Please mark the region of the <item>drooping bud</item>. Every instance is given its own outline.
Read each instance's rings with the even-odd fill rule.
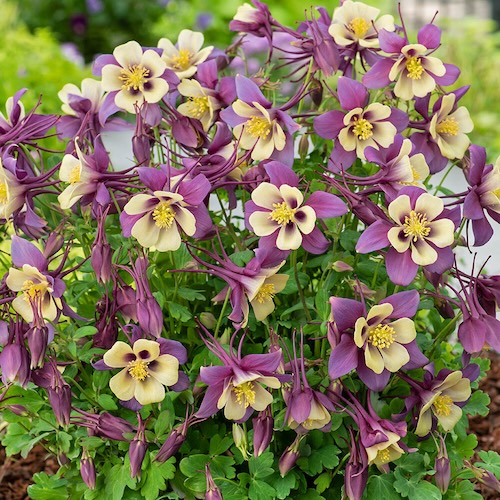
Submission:
[[[351,441],[349,462],[346,465],[344,482],[345,488],[345,492],[349,500],[361,500],[365,489],[368,478],[368,461],[365,449],[358,444],[351,429],[350,428]]]
[[[112,254],[110,244],[106,241],[97,242],[92,248],[91,255],[91,264],[96,276],[98,283],[106,283],[110,280],[112,267],[112,262],[111,258]]]
[[[237,424],[238,423],[233,423],[232,431],[233,437],[234,442],[236,446],[241,452],[244,458],[247,459],[248,457],[248,441],[246,432],[241,425]]]
[[[305,436],[305,434],[297,435],[294,441],[286,448],[279,461],[279,467],[280,475],[283,477],[292,469],[300,456],[299,448],[302,440]]]
[[[451,475],[451,471],[450,462],[447,455],[446,445],[442,436],[440,436],[440,448],[435,460],[435,464],[434,469],[436,470],[435,479],[436,484],[439,489],[443,494],[447,491],[450,481]]]
[[[266,410],[260,412],[256,418],[252,419],[254,432],[253,440],[254,450],[254,456],[257,457],[261,455],[268,447],[273,437],[274,419],[271,414],[269,406]]]
[[[206,482],[206,493],[205,500],[223,500],[221,491],[215,483],[212,477],[210,469],[208,462],[205,466]]]
[[[23,387],[26,387],[30,374],[30,361],[29,354],[24,344],[15,343],[6,345],[0,354],[0,366],[2,374],[2,381],[6,384],[10,382],[17,383]]]
[[[342,261],[339,260],[334,262],[331,266],[334,271],[339,272],[348,272],[353,270],[353,267],[346,263]]]
[[[132,321],[137,322],[136,296],[136,292],[132,287],[127,285],[128,286],[119,287],[114,291],[114,295],[116,302],[117,306],[117,310],[124,318],[128,322]]]
[[[139,421],[137,433],[135,437],[131,442],[129,448],[129,453],[131,474],[131,478],[140,477],[142,465],[148,447],[148,443],[145,438],[145,430],[144,423],[138,413],[138,421]]]
[[[465,460],[464,465],[473,472],[477,481],[483,484],[494,491],[500,493],[500,482],[491,472],[484,469],[476,466],[469,462],[470,461]]]
[[[37,326],[35,325],[28,330],[26,335],[27,337],[28,345],[31,355],[31,363],[30,368],[34,369],[42,367],[44,364],[44,360],[48,342],[48,326]]]
[[[329,385],[326,390],[326,394],[329,399],[334,403],[338,403],[342,394],[342,383],[337,379],[338,380],[333,380]]]
[[[217,321],[215,317],[212,313],[208,312],[202,312],[199,317],[200,321],[207,329],[211,330],[215,328]]]
[[[94,464],[93,460],[90,456],[86,450],[84,450],[82,456],[80,463],[80,472],[82,479],[89,489],[93,490],[96,485],[96,473]]]
[[[158,453],[155,458],[155,461],[162,463],[166,461],[171,457],[177,453],[186,439],[187,428],[186,421],[172,430],[169,435],[167,439],[161,447]]]

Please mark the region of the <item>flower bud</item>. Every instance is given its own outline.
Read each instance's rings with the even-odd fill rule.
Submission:
[[[233,423],[232,431],[233,437],[234,442],[236,446],[241,452],[244,458],[247,459],[248,457],[248,441],[246,432],[241,425],[237,424],[238,423]]]
[[[136,306],[137,302],[135,289],[127,285],[119,288],[115,291],[115,297],[117,306],[117,310],[124,318],[127,322],[132,321],[137,321],[137,310]]]
[[[45,355],[48,343],[48,328],[45,326],[37,327],[39,326],[34,326],[28,330],[27,335],[28,346],[31,354],[31,363],[30,368],[33,369],[38,368],[43,366],[44,362]]]
[[[291,445],[288,446],[280,458],[279,463],[279,468],[280,474],[283,478],[293,467],[300,456],[299,447],[301,442],[305,435],[305,434],[301,435],[297,435],[297,436]]]
[[[186,433],[187,429],[185,425],[186,424],[182,424],[172,430],[167,439],[161,447],[158,453],[155,458],[155,461],[162,463],[164,462],[177,453],[186,439]]]
[[[218,488],[213,479],[210,470],[208,462],[205,466],[206,482],[206,493],[205,500],[223,500],[222,494],[220,489]]]
[[[331,266],[332,269],[337,272],[348,272],[353,270],[352,266],[342,261],[339,260],[334,262]]]
[[[207,329],[212,330],[216,325],[217,321],[215,317],[212,313],[208,312],[202,312],[199,317],[200,321]]]
[[[254,450],[254,456],[258,457],[266,450],[270,443],[273,436],[274,420],[268,407],[266,410],[260,412],[258,416],[252,420],[254,432],[253,440]]]
[[[94,490],[96,483],[96,473],[94,464],[93,460],[86,451],[84,451],[80,463],[80,472],[82,479],[89,489]]]
[[[30,375],[30,362],[28,352],[24,345],[16,343],[17,344],[9,344],[5,346],[0,354],[0,366],[2,374],[2,381],[6,384],[10,382],[15,382],[24,387],[26,386]]]
[[[102,412],[99,416],[96,428],[96,435],[106,438],[122,441],[129,441],[124,436],[125,433],[129,433],[135,430],[133,426],[127,421],[119,417],[114,416],[107,412]]]
[[[71,402],[71,389],[69,385],[64,382],[64,385],[59,386],[54,389],[48,388],[47,390],[48,398],[57,421],[61,425],[66,426],[70,424]]]
[[[91,254],[91,264],[96,276],[98,283],[106,283],[110,280],[112,268],[112,254],[109,242],[105,241],[100,244],[95,244],[92,249]]]
[[[129,453],[131,474],[131,478],[140,477],[142,465],[148,447],[148,443],[143,439],[137,438],[137,437],[130,442]]]
[[[448,458],[439,454],[437,455],[435,462],[434,469],[436,470],[435,479],[436,485],[443,494],[447,491],[450,481],[451,475],[451,471],[450,462]]]

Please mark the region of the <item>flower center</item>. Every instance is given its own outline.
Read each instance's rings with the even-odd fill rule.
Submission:
[[[7,183],[3,182],[0,182],[0,203],[5,204],[7,203],[9,199],[9,195]]]
[[[403,232],[406,237],[411,237],[415,243],[419,239],[423,239],[429,235],[431,229],[427,220],[426,214],[418,213],[412,210],[409,216],[405,216],[405,221],[403,227]]]
[[[147,369],[148,363],[142,360],[137,359],[130,362],[127,369],[130,375],[134,380],[143,381],[150,375]]]
[[[210,109],[208,97],[204,96],[202,97],[193,97],[189,99],[191,103],[190,110],[190,115],[194,118],[199,119]]]
[[[440,395],[436,399],[433,404],[435,414],[439,417],[445,417],[451,415],[451,405],[454,403],[450,396]]]
[[[348,29],[352,31],[355,36],[359,39],[364,37],[368,31],[371,25],[366,19],[358,17],[353,19],[348,25]]]
[[[448,117],[437,125],[436,130],[439,134],[444,135],[457,136],[459,132],[459,125],[457,121],[452,117]]]
[[[382,349],[390,347],[394,342],[396,334],[394,328],[386,324],[384,325],[380,324],[375,327],[371,329],[368,334],[368,341],[375,347]]]
[[[156,225],[162,229],[169,229],[172,225],[175,219],[176,213],[169,205],[166,201],[161,201],[156,207],[153,212],[152,216],[154,220]]]
[[[249,381],[233,387],[233,392],[235,393],[238,403],[244,405],[245,409],[249,406],[254,404],[256,394],[254,390],[254,386],[253,382]]]
[[[354,118],[355,122],[352,130],[358,139],[359,140],[366,140],[373,135],[372,129],[373,131],[373,125],[367,120],[363,118],[358,119]]]
[[[258,303],[262,304],[273,299],[275,295],[275,288],[274,284],[270,283],[266,284],[263,284],[258,291],[255,298],[256,299]]]
[[[285,201],[280,203],[273,203],[274,210],[270,213],[270,218],[278,223],[278,224],[283,225],[287,224],[292,221],[293,221],[296,210],[289,207]]]
[[[421,79],[424,69],[421,63],[421,59],[415,56],[407,58],[406,64],[406,68],[408,72],[408,77],[414,80],[418,80]]]
[[[174,69],[179,70],[184,70],[188,69],[191,65],[191,58],[193,54],[187,49],[179,49],[178,54],[172,57],[172,65]]]
[[[271,124],[269,121],[262,117],[253,116],[246,124],[246,128],[248,132],[252,137],[257,138],[261,138],[265,139],[270,134],[271,130]]]
[[[383,464],[391,462],[390,461],[390,453],[387,447],[386,449],[380,450],[378,450],[377,455],[378,460]]]
[[[122,89],[127,90],[138,90],[142,92],[144,89],[144,85],[147,81],[147,77],[150,75],[150,70],[139,64],[129,66],[128,68],[123,68],[120,74],[119,79],[123,82]]]
[[[80,182],[81,178],[81,165],[79,164],[74,167],[73,168],[70,173],[68,179],[70,184],[74,184]]]
[[[29,302],[33,299],[43,296],[47,290],[49,284],[43,282],[35,284],[32,280],[27,280],[23,282],[22,289],[24,293],[25,299]]]

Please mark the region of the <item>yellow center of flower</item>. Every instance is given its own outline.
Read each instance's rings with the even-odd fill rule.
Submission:
[[[7,184],[4,182],[0,182],[0,203],[4,204],[8,202],[9,196]]]
[[[452,117],[448,117],[437,125],[436,130],[439,134],[444,135],[457,136],[459,132],[459,125],[457,121]]]
[[[36,298],[40,299],[44,295],[48,288],[48,283],[43,283],[45,282],[35,284],[32,280],[27,280],[23,282],[22,290],[24,293],[24,297],[28,303]]]
[[[81,165],[77,165],[75,166],[74,166],[69,175],[68,179],[70,184],[74,184],[80,182],[81,178]]]
[[[406,64],[406,68],[408,72],[408,76],[410,79],[417,80],[421,79],[424,69],[421,63],[421,59],[415,56],[407,58]]]
[[[494,195],[498,198],[500,198],[500,188],[493,190],[492,193]],[[0,202],[1,200],[1,190],[0,191]],[[1,186],[0,188],[1,189]]]
[[[448,417],[451,413],[451,407],[453,403],[451,397],[445,395],[441,395],[436,398],[433,404],[435,414],[439,417]]]
[[[247,131],[252,137],[257,138],[261,138],[265,139],[270,134],[271,130],[271,124],[269,121],[262,117],[253,116],[250,120],[247,121],[246,126]]]
[[[198,119],[200,119],[204,114],[210,110],[209,101],[207,95],[202,97],[193,97],[189,99],[191,103],[190,112],[191,117]]]
[[[409,216],[405,216],[405,221],[403,227],[403,232],[406,237],[411,237],[415,243],[419,239],[423,239],[429,235],[431,229],[428,222],[426,214],[418,213],[412,210]]]
[[[281,225],[287,224],[291,221],[293,221],[296,210],[289,207],[285,201],[280,203],[273,203],[272,205],[274,209],[270,214],[270,218],[274,221]]]
[[[172,65],[174,69],[179,70],[184,70],[188,69],[191,65],[191,59],[193,54],[187,49],[179,49],[178,54],[172,57]]]
[[[394,342],[396,333],[394,329],[390,326],[386,324],[380,324],[370,330],[368,334],[368,341],[375,347],[382,349],[390,347]]]
[[[262,304],[268,301],[273,299],[275,295],[275,288],[274,284],[270,283],[266,284],[263,284],[258,291],[256,295],[255,299],[258,303]]]
[[[364,37],[368,31],[371,25],[366,19],[358,17],[353,19],[347,26],[350,31],[352,31],[355,36],[359,39]]]
[[[354,118],[355,122],[352,131],[356,136],[360,140],[366,140],[373,135],[372,129],[373,131],[373,125],[367,120],[363,118],[358,119]]]
[[[169,205],[167,202],[163,201],[158,204],[154,210],[152,216],[155,222],[156,226],[162,229],[169,229],[172,225],[175,219],[176,213]]]
[[[390,461],[390,453],[387,447],[386,449],[380,450],[377,453],[377,457],[379,462],[383,464],[389,463]]]
[[[245,408],[255,403],[255,397],[256,395],[253,382],[249,381],[233,387],[233,392],[235,393],[238,403],[244,405]]]
[[[142,360],[136,359],[128,364],[127,370],[130,375],[134,380],[143,381],[150,375],[147,369],[148,363]]]
[[[127,90],[138,90],[142,92],[144,89],[144,85],[147,81],[150,73],[150,70],[139,64],[129,66],[128,68],[123,68],[118,78],[123,82],[122,89]]]

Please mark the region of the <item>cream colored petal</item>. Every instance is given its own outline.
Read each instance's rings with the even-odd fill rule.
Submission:
[[[422,437],[426,435],[431,431],[432,425],[432,413],[430,408],[425,411],[421,411],[418,419],[417,426],[415,430],[415,435]]]
[[[444,203],[442,199],[436,196],[434,196],[428,193],[423,193],[417,198],[415,205],[415,212],[418,213],[425,214],[429,222],[432,221],[443,212],[444,208]]]
[[[137,113],[136,112],[136,107],[140,107],[144,102],[144,97],[142,93],[134,93],[134,94],[127,90],[120,90],[115,96],[115,102],[116,106],[133,114]]]
[[[155,377],[149,376],[143,381],[136,381],[134,395],[136,399],[139,403],[143,405],[162,402],[165,397],[165,388]]]
[[[273,312],[275,308],[274,302],[272,298],[268,298],[267,300],[261,301],[255,299],[250,302],[257,320],[260,321],[264,320],[267,316]]]
[[[113,55],[117,61],[122,67],[127,68],[131,66],[140,62],[143,53],[142,48],[138,42],[134,41],[130,41],[126,43],[119,46],[114,49]]]
[[[15,291],[20,291],[23,289],[25,281],[30,280],[32,277],[31,273],[28,273],[23,270],[13,268],[9,268],[9,273],[6,279],[6,283],[10,290]]]
[[[143,94],[144,100],[149,103],[155,103],[159,101],[167,94],[169,90],[169,86],[167,82],[161,78],[156,78],[151,80],[150,79],[151,88],[147,89],[144,89]]]
[[[162,49],[163,50],[161,58],[165,60],[170,59],[174,56],[178,55],[178,51],[174,44],[168,39],[166,38],[161,38],[158,43],[158,48]]]
[[[282,226],[279,231],[276,243],[276,246],[281,250],[296,250],[301,246],[302,242],[302,234],[294,223],[290,223],[285,226]]]
[[[390,216],[395,222],[399,224],[403,224],[405,220],[405,217],[410,215],[411,210],[410,199],[408,195],[400,195],[389,204],[388,211]]]
[[[205,61],[209,56],[212,52],[214,47],[212,46],[207,46],[196,53],[192,59],[193,66],[194,65],[198,65]]]
[[[126,343],[121,341],[117,341],[103,356],[103,360],[105,364],[112,368],[122,368],[127,366],[129,362],[134,360],[136,356],[132,348]]]
[[[270,218],[270,212],[262,212],[258,211],[251,214],[249,218],[249,222],[253,229],[254,233],[258,236],[267,236],[273,233],[280,227],[277,223]]]
[[[425,238],[433,243],[438,247],[443,248],[449,246],[454,243],[454,224],[451,220],[447,219],[441,219],[433,221],[429,225],[431,231],[429,236]]]
[[[455,112],[450,115],[450,117],[455,119],[459,123],[460,127],[460,132],[465,133],[469,133],[473,131],[474,125],[471,119],[469,112],[465,106],[460,106]]]
[[[390,73],[389,71],[388,77],[391,81],[395,81],[400,73],[404,70],[405,66],[406,59],[404,58],[403,58],[396,61],[391,68]]]
[[[266,182],[261,182],[257,188],[253,190],[251,196],[252,200],[256,205],[270,210],[274,210],[273,204],[277,204],[283,202],[282,194],[278,188],[273,184]]]
[[[404,70],[400,75],[398,79],[394,88],[394,94],[398,97],[404,100],[410,100],[414,97],[413,88],[413,80],[407,77]]]
[[[278,293],[282,291],[285,287],[288,281],[289,277],[289,275],[285,274],[275,274],[275,275],[268,277],[265,282],[267,284],[273,284],[274,286],[275,293]]]
[[[450,409],[450,414],[446,416],[444,415],[440,416],[436,415],[438,419],[439,424],[440,424],[444,431],[448,432],[452,430],[461,418],[462,414],[462,409],[454,404],[451,404]]]
[[[424,70],[420,78],[415,80],[412,80],[412,84],[413,94],[418,97],[425,97],[429,93],[433,91],[436,86],[436,82],[435,82],[434,78],[425,71]]]
[[[180,248],[182,242],[180,234],[177,226],[174,222],[170,228],[166,228],[160,229],[158,233],[158,237],[154,245],[157,251],[163,252],[170,251],[174,251]]]
[[[109,92],[119,90],[122,88],[123,83],[120,79],[122,72],[122,68],[114,64],[108,64],[102,68],[102,80],[101,84],[103,90]]]
[[[198,52],[203,45],[204,41],[204,35],[200,32],[195,32],[191,30],[187,29],[183,29],[179,34],[178,39],[178,45],[179,49],[184,49],[188,50],[193,53]]]
[[[232,104],[233,111],[238,115],[242,117],[249,118],[256,116],[261,116],[261,112],[254,107],[239,99]]]
[[[371,103],[366,109],[363,114],[363,118],[368,112],[370,117],[370,122],[378,121],[388,119],[391,114],[391,109],[389,106],[378,103]]]
[[[381,349],[379,351],[381,354],[386,369],[392,373],[396,372],[409,362],[410,358],[409,354],[405,347],[395,341],[394,343],[387,348]]]
[[[75,194],[79,189],[80,185],[74,184],[75,185],[70,185],[65,188],[57,197],[60,207],[65,210],[70,208],[82,198],[83,194]]]
[[[357,145],[357,141],[355,135],[350,131],[350,127],[345,127],[339,132],[338,139],[343,148],[347,151],[351,151],[355,150]]]
[[[151,361],[157,358],[160,354],[160,346],[158,342],[150,340],[144,339],[138,339],[134,344],[132,349],[135,354],[140,360],[147,361]]]
[[[259,384],[255,382],[254,386],[255,396],[255,400],[251,407],[258,411],[262,411],[266,409],[273,401],[273,396],[267,391]]]
[[[55,302],[49,293],[46,293],[43,298],[41,310],[43,318],[50,321],[54,321],[56,317],[58,311]]]
[[[153,377],[161,383],[169,387],[177,383],[179,376],[179,360],[173,356],[168,354],[164,354],[155,359],[147,368],[152,377]]]
[[[411,255],[413,262],[421,266],[426,266],[434,263],[438,259],[438,255],[436,251],[424,240],[419,240],[411,243],[412,255]]]
[[[177,89],[181,95],[188,97],[201,97],[205,96],[205,94],[200,83],[195,80],[189,79],[183,79],[177,87]]]
[[[406,344],[416,339],[416,331],[414,322],[408,318],[402,318],[395,320],[388,324],[395,330],[395,341],[401,344]]]
[[[388,317],[393,311],[393,306],[389,303],[385,303],[383,304],[379,304],[372,307],[369,311],[367,315],[367,322],[371,325],[373,325],[375,321],[379,323]]]
[[[265,139],[259,138],[254,147],[251,154],[251,158],[256,161],[261,161],[270,158],[270,157],[274,151],[274,143],[273,138],[268,136],[269,137]]]
[[[226,419],[231,420],[240,420],[245,415],[246,409],[243,402],[238,402],[236,396],[233,391],[231,391],[224,407],[224,415]]]
[[[24,296],[17,296],[12,302],[12,306],[17,313],[28,323],[32,322],[34,318],[33,310],[31,304],[26,300]]]
[[[403,253],[409,249],[411,241],[411,238],[405,236],[403,227],[398,226],[390,229],[387,234],[388,239],[392,247],[399,253]]]
[[[143,247],[148,248],[152,247],[157,243],[159,236],[160,231],[160,227],[156,225],[149,212],[136,222],[132,228],[131,233]]]
[[[374,122],[373,134],[372,139],[378,143],[381,147],[387,148],[394,142],[394,138],[397,132],[396,127],[392,123],[388,122]],[[369,146],[368,142],[365,147]]]
[[[268,376],[261,376],[256,379],[257,383],[263,384],[271,388],[277,389],[281,387],[281,383],[276,377]]]
[[[315,227],[316,218],[316,214],[313,208],[307,205],[300,208],[297,212],[306,215],[299,220],[296,212],[295,222],[301,232],[306,235],[311,233]]]
[[[81,161],[73,155],[65,154],[60,166],[59,173],[59,177],[61,181],[65,182],[69,182],[74,179],[72,179],[72,175],[76,168],[81,173],[82,167]]]
[[[286,136],[281,126],[275,120],[274,123],[272,133],[272,137],[274,144],[274,148],[279,151],[281,151],[284,149],[286,142]]]
[[[466,378],[462,378],[450,387],[442,390],[442,394],[448,396],[455,402],[462,402],[467,400],[471,395],[470,380]]]
[[[464,155],[470,144],[469,138],[464,134],[459,134],[456,136],[448,136],[438,135],[437,142],[440,151],[443,156],[449,159],[461,159]]]
[[[377,374],[381,374],[383,371],[385,366],[384,361],[381,354],[379,350],[368,343],[365,349],[365,363],[367,367]]]
[[[136,382],[129,374],[126,367],[117,374],[110,379],[109,385],[111,390],[120,400],[124,401],[128,401],[134,397]]]
[[[355,324],[354,339],[356,346],[360,348],[364,346],[366,339],[364,334],[369,328],[367,321],[363,316],[357,319]]]
[[[133,196],[124,207],[125,213],[129,215],[136,215],[144,213],[151,210],[152,208],[151,200],[155,198],[153,196],[145,194],[138,194]]]
[[[166,64],[156,52],[152,50],[146,50],[142,55],[141,59],[140,64],[149,70],[148,79],[154,79],[162,75],[167,68]]]
[[[279,189],[281,195],[283,199],[290,208],[297,208],[301,206],[303,201],[303,195],[299,189],[295,187],[290,186],[286,184],[282,184]]]
[[[183,231],[189,236],[193,236],[196,231],[196,219],[194,215],[188,210],[178,205],[177,204],[174,208],[176,213],[175,218],[176,222],[180,225]]]

